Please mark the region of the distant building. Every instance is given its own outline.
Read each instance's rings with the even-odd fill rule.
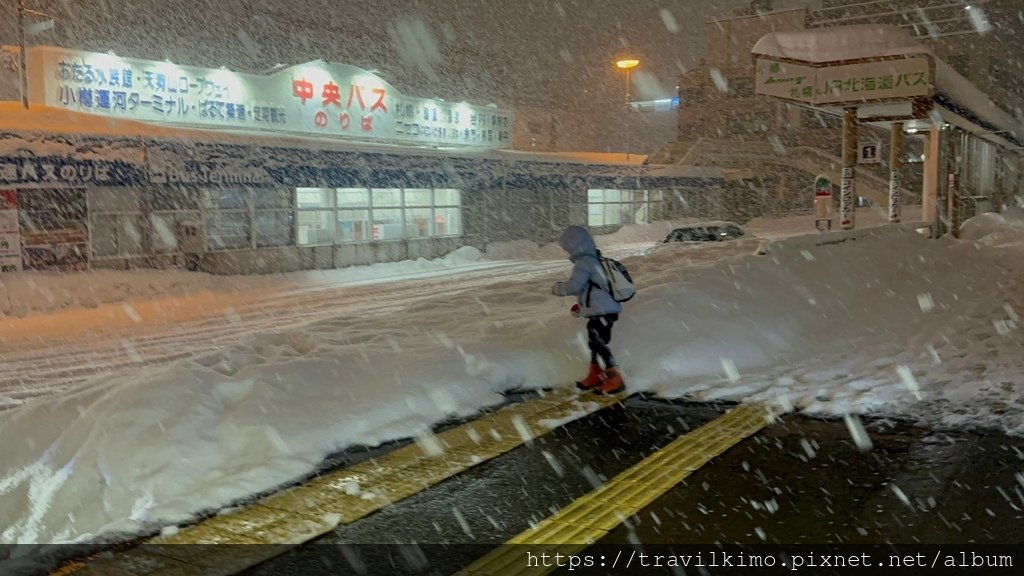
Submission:
[[[773,11],[771,1],[756,1],[732,15],[706,24],[707,53],[697,66],[680,76],[677,139],[650,157],[652,163],[712,165],[726,169],[739,187],[750,188],[756,196],[771,198],[775,211],[810,208],[804,193],[815,171],[835,166],[841,151],[840,118],[797,105],[754,95],[754,68],[750,50],[759,39],[768,33],[867,24],[898,26],[922,43],[988,95],[1001,108],[1021,119],[1024,106],[1024,75],[1019,68],[1024,60],[1024,46],[1020,42],[1019,3],[1013,0],[983,0],[967,4],[940,0],[900,1],[824,0],[820,8]],[[920,187],[921,175],[916,165],[924,153],[922,137],[910,133],[906,141],[903,184],[911,198]],[[861,167],[858,190],[871,201],[883,203],[887,192],[887,168],[882,164]],[[865,125],[861,130],[861,140],[887,140],[887,131]],[[978,190],[978,194],[990,194],[993,190]]]
[[[567,118],[544,110],[525,110],[521,117],[494,106],[405,95],[371,71],[317,60],[257,75],[39,45],[27,51],[30,110],[23,109],[21,100],[0,102],[0,272],[182,266],[217,273],[264,273],[438,257],[465,245],[484,249],[492,242],[525,239],[541,243],[552,241],[568,224],[585,225],[599,231],[693,214],[722,218],[721,178],[715,169],[654,168],[616,155],[551,153],[571,144],[557,127]],[[514,141],[528,151],[514,150]]]

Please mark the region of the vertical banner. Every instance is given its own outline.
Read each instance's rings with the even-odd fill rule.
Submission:
[[[890,144],[890,175],[888,217],[890,223],[901,223],[901,174],[903,147],[903,122],[896,122],[891,125]]]
[[[858,152],[858,121],[856,108],[845,108],[843,116],[843,135],[842,144],[843,166],[841,174],[840,205],[841,228],[845,230],[855,228],[855,183],[854,178]]]
[[[0,273],[17,272],[22,269],[21,246],[20,230],[18,216],[17,192],[13,190],[0,190]]]
[[[845,167],[842,169],[840,199],[841,209],[841,225],[843,229],[849,229],[854,227],[854,211],[855,207],[854,200],[854,167]]]
[[[901,173],[896,170],[892,170],[890,174],[889,199],[889,223],[901,223],[901,194],[900,190],[901,184]]]

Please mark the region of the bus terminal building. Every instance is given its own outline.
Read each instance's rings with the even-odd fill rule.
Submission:
[[[316,62],[285,68],[268,75],[248,75],[48,47],[28,49],[30,110],[15,102],[0,103],[0,264],[2,271],[183,266],[215,273],[264,273],[438,257],[467,244],[483,249],[491,242],[513,240],[552,241],[567,224],[586,225],[598,231],[685,215],[722,216],[723,179],[715,169],[619,164],[510,150],[514,114],[497,108],[405,96],[375,75],[354,67]]]

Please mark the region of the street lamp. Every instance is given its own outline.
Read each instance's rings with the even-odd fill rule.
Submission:
[[[630,82],[631,69],[640,64],[640,60],[633,58],[619,59],[615,64],[619,68],[625,70],[626,76],[626,110],[627,114],[626,121],[626,161],[629,162],[630,148],[630,133],[631,93],[631,80]]]
[[[17,22],[19,37],[20,59],[19,65],[20,69],[21,90],[24,109],[29,109],[27,73],[26,64],[26,37],[25,16],[26,14],[47,19],[42,26],[37,26],[33,34],[52,27],[52,21],[47,14],[33,10],[27,9],[24,4],[24,0],[18,0],[18,24]]]

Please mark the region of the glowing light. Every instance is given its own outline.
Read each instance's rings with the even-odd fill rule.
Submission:
[[[636,59],[628,58],[630,59],[623,59],[619,60],[615,63],[617,67],[624,69],[629,69],[637,66],[640,64],[640,60]]]

